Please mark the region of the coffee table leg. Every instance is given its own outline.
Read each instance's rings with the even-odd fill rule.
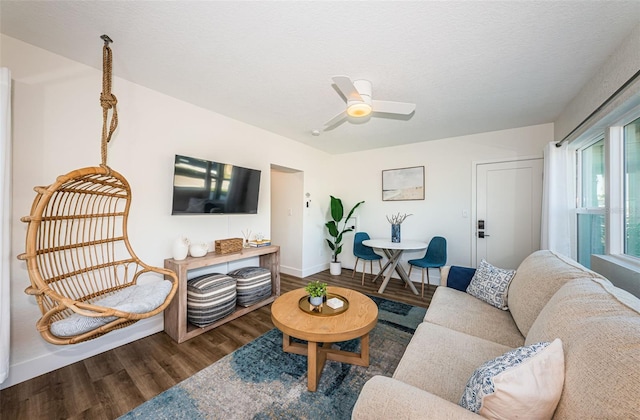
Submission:
[[[312,392],[316,391],[325,364],[327,360],[331,360],[361,366],[369,366],[370,360],[369,346],[370,340],[369,332],[361,337],[361,349],[360,353],[354,353],[332,348],[332,343],[326,343],[320,344],[317,342],[308,341],[306,347],[304,344],[292,341],[290,336],[283,333],[283,351],[296,354],[307,356],[308,386],[308,390]]]
[[[318,356],[318,352],[317,343],[309,341],[308,344],[308,352],[307,356],[308,360],[308,391],[316,391],[318,382],[319,376],[317,369]]]
[[[363,366],[369,366],[370,359],[369,352],[369,342],[370,338],[369,333],[368,333],[361,337],[361,357],[363,364]]]
[[[330,348],[331,343],[325,343],[320,347],[317,342],[308,341],[308,346],[307,354],[308,362],[308,390],[314,392],[316,391],[325,363],[327,359],[326,348]]]

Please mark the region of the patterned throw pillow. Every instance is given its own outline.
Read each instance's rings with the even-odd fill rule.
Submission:
[[[516,271],[512,270],[503,269],[495,267],[483,259],[480,264],[466,290],[466,292],[477,298],[482,300],[500,309],[504,310],[508,310],[507,301],[507,294],[509,285]]]
[[[495,419],[513,419],[517,418],[538,419],[551,419],[561,396],[564,380],[564,356],[561,339],[556,339],[552,342],[539,343],[515,349],[485,363],[473,373],[467,384],[459,405],[484,417]]]

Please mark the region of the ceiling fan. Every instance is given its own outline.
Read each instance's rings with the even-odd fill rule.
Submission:
[[[349,117],[358,118],[363,118],[367,117],[373,113],[380,113],[404,115],[409,115],[415,111],[415,104],[402,102],[384,101],[372,99],[372,85],[370,81],[366,80],[357,80],[353,81],[347,76],[333,76],[332,80],[343,95],[347,103],[346,109],[324,124],[325,130],[333,127]]]

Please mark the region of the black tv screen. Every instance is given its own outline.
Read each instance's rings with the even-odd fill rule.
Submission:
[[[257,214],[261,171],[228,164],[176,155],[174,169],[173,202],[172,215],[186,214]]]

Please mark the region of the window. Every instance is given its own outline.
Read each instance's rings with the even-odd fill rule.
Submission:
[[[624,253],[627,255],[640,258],[640,117],[629,124],[625,125],[623,134],[624,140]]]
[[[577,260],[585,266],[590,268],[591,255],[609,255],[624,259],[628,263],[640,268],[640,108],[636,108],[622,120],[600,129],[600,133],[589,142],[585,140],[576,151],[577,174],[576,221],[576,241]]]
[[[577,259],[583,266],[590,267],[590,254],[603,254],[605,250],[605,147],[604,138],[600,137],[596,142],[578,150],[577,154],[578,170],[578,193],[579,191],[577,214]]]

